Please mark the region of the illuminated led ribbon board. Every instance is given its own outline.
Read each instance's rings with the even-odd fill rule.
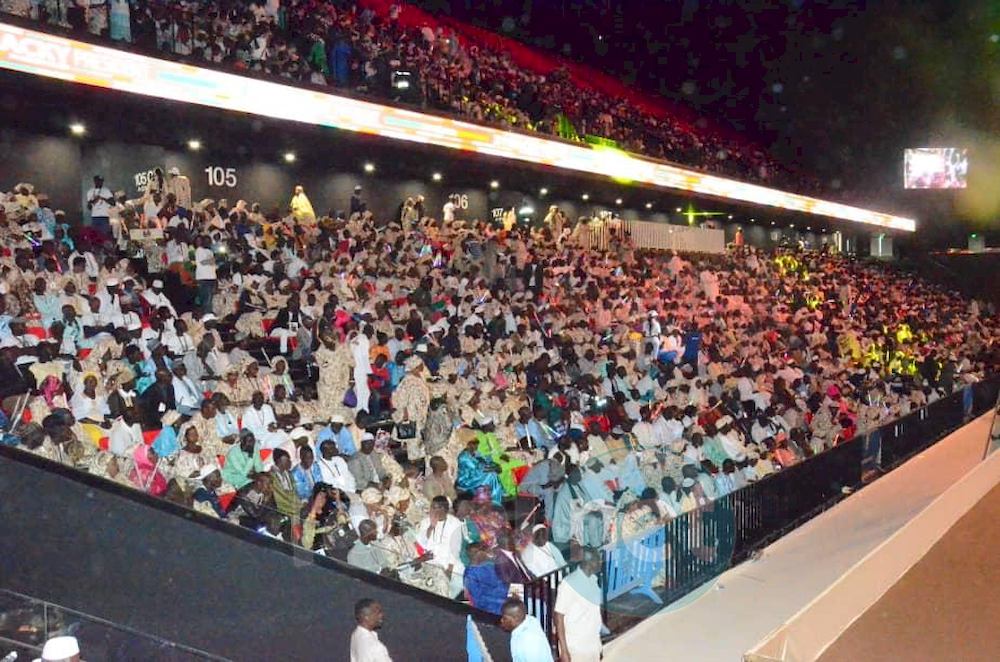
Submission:
[[[199,105],[293,121],[538,164],[651,185],[910,232],[915,230],[915,220],[745,183],[642,158],[618,150],[565,143],[363,101],[147,57],[0,23],[0,64],[1,68],[93,86]]]

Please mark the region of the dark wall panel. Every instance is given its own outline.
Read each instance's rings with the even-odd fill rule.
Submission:
[[[70,219],[79,217],[81,192],[80,187],[80,142],[62,138],[31,135],[8,129],[0,131],[0,190],[9,191],[19,182],[27,182],[35,185],[36,190],[49,193],[53,209],[64,209]]]
[[[385,606],[386,620],[380,635],[395,661],[465,660],[467,611],[455,603],[408,588],[402,592],[387,580],[352,569],[320,566],[314,556],[240,529],[234,534],[205,523],[170,504],[108,491],[100,480],[87,476],[79,482],[41,468],[51,466],[32,456],[5,447],[0,450],[0,585],[235,660],[346,660],[349,656],[349,638],[354,627],[353,604],[362,597],[376,598]],[[488,618],[479,626],[495,660],[509,660],[508,639]]]

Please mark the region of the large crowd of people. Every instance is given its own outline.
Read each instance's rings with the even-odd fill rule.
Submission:
[[[132,202],[97,177],[86,197],[93,224],[75,228],[28,182],[1,196],[0,364],[4,443],[445,596],[460,597],[497,614],[512,591],[590,548],[637,535],[995,373],[1000,325],[994,310],[901,273],[824,251],[763,251],[740,245],[719,256],[638,251],[622,236],[607,251],[589,248],[570,224],[497,226],[476,220],[410,218],[405,203],[399,219],[374,219],[358,193],[347,218],[315,217],[306,192],[297,186],[285,217],[261,214],[257,204],[191,200],[187,180],[172,170]],[[537,506],[512,516],[513,502]]]
[[[420,29],[403,27],[398,18],[404,4],[383,17],[351,0],[338,1],[300,0],[211,1],[181,0],[38,1],[10,0],[0,6],[7,13],[83,30],[147,52],[162,53],[302,83],[332,86],[428,106],[480,122],[567,137],[591,135],[610,140],[628,151],[681,163],[707,171],[803,190],[816,188],[814,183],[781,167],[760,148],[722,136],[721,131],[690,126],[665,114],[655,115],[611,95],[600,93],[563,69],[544,74],[518,66],[491,43],[471,43],[448,28],[428,25]]]

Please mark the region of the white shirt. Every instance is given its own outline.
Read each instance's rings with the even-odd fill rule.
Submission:
[[[87,194],[87,201],[91,201],[96,198],[100,198],[93,202],[91,206],[91,217],[109,217],[111,206],[104,200],[107,198],[113,198],[112,193],[107,187],[103,187],[97,188],[91,188]]]
[[[350,471],[346,462],[342,457],[336,456],[329,460],[324,459],[318,452],[315,454],[316,462],[320,469],[322,481],[346,492],[351,493],[356,493],[356,481],[353,475]]]
[[[563,555],[550,541],[543,547],[538,547],[532,540],[523,550],[520,555],[523,563],[535,577],[540,577],[566,565]]]
[[[118,418],[113,425],[109,434],[109,445],[108,450],[116,456],[125,457],[131,449],[140,443],[143,443],[143,437],[141,429],[137,423],[130,426],[125,423],[124,419]]]
[[[200,406],[203,395],[190,377],[186,375],[182,378],[176,375],[172,379],[172,384],[175,397],[175,402],[177,407],[185,406],[186,407],[195,408]]]
[[[142,296],[150,305],[155,310],[165,306],[169,310],[172,316],[176,317],[177,315],[176,311],[168,297],[161,291],[158,293],[151,289],[150,289],[143,292]]]
[[[176,332],[165,331],[162,337],[162,341],[167,347],[170,352],[178,356],[182,356],[188,353],[193,353],[196,349],[193,339],[186,333],[177,334]]]
[[[86,395],[82,388],[70,399],[70,405],[73,414],[77,421],[88,419],[99,421],[103,420],[110,412],[107,404],[105,398],[99,395],[92,399]]]
[[[603,624],[601,617],[601,605],[590,601],[579,594],[571,585],[564,581],[560,584],[555,605],[555,613],[562,614],[567,634],[566,638],[573,658],[578,656],[582,659],[596,659],[601,650],[601,641],[600,632]],[[596,582],[595,576],[588,579]]]
[[[462,545],[462,522],[450,513],[444,522],[436,522],[429,536],[430,518],[426,517],[421,521],[417,531],[417,543],[427,551],[433,552],[433,557],[429,563],[445,568],[453,565],[453,572],[464,573],[464,567],[460,559],[460,552]]]
[[[26,348],[39,346],[39,339],[35,336],[27,333],[21,336],[16,336],[12,335],[0,340],[0,348],[5,348],[9,347],[18,348]],[[31,355],[21,355],[15,361],[15,365],[25,365],[37,362],[39,357]]]
[[[183,242],[177,242],[172,239],[166,243],[165,249],[168,264],[182,263],[187,259],[189,248],[187,244]]]
[[[350,662],[392,662],[391,658],[385,645],[381,643],[376,632],[367,629],[359,625],[352,634],[350,645]]]
[[[143,205],[143,214],[148,223],[156,219],[162,205],[149,198]]]
[[[243,413],[241,421],[243,429],[247,429],[253,432],[258,441],[269,434],[268,427],[272,424],[276,424],[276,419],[272,407],[265,403],[259,410],[255,409],[251,404]]]
[[[196,280],[217,280],[214,254],[210,249],[199,247],[195,252],[196,269],[195,276]]]

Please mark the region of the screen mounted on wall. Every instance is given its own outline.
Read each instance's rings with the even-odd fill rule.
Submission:
[[[954,147],[942,148],[923,147],[919,148],[906,149],[904,156],[904,185],[906,189],[964,189],[967,185],[967,176],[969,163],[967,149]]]

